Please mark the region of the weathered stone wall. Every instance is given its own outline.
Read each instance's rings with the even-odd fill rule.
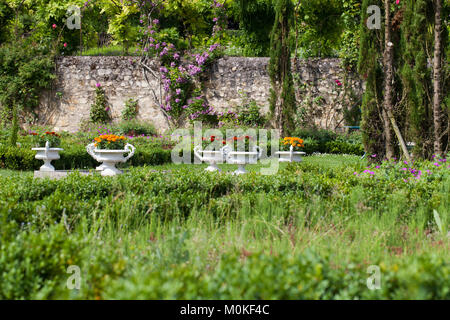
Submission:
[[[54,126],[55,130],[78,131],[81,121],[89,119],[90,107],[94,100],[95,84],[100,83],[105,90],[115,120],[119,119],[127,99],[132,98],[139,100],[139,119],[151,122],[161,131],[167,128],[167,123],[154,96],[160,94],[158,65],[156,61],[149,65],[154,71],[154,76],[150,75],[147,83],[142,70],[132,57],[60,57],[57,63],[57,79],[53,89],[42,95],[39,117],[39,123]],[[350,88],[358,97],[362,91],[362,81],[342,70],[338,59],[317,59],[312,60],[299,61],[293,68],[297,90],[297,97],[300,108],[306,110],[305,122],[312,123],[325,128],[334,128],[342,125],[342,107],[352,103],[348,97]],[[267,69],[269,58],[255,58],[225,57],[215,62],[205,76],[204,93],[210,105],[220,112],[241,105],[244,94],[258,103],[264,112],[269,111],[270,81]],[[339,87],[334,80],[340,80],[344,85]]]

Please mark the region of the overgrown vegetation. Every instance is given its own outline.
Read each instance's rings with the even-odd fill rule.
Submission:
[[[110,108],[106,97],[105,92],[100,83],[96,83],[94,102],[91,106],[90,113],[90,121],[95,124],[105,124],[111,121]]]
[[[2,126],[12,123],[10,142],[12,146],[16,145],[17,134],[20,123],[31,123],[36,120],[39,103],[39,97],[41,90],[49,87],[54,77],[53,71],[54,67],[53,56],[48,44],[37,44],[28,39],[18,39],[16,42],[0,44],[0,118]]]
[[[205,174],[203,167],[179,166],[136,168],[116,178],[72,176],[60,181],[37,180],[26,174],[0,172],[0,220],[0,273],[2,277],[0,294],[2,298],[117,299],[372,299],[448,299],[450,294],[447,279],[449,275],[448,246],[449,170],[443,163],[439,168],[428,162],[407,166],[424,172],[419,180],[402,171],[403,163],[387,163],[379,168],[371,167],[374,175],[364,172],[366,164],[357,157],[318,156],[305,159],[303,163],[282,166],[278,174],[271,176],[258,175],[261,166],[252,166],[250,175],[239,177],[217,173]],[[78,265],[83,274],[80,290],[67,290],[67,269],[70,265]],[[366,283],[369,265],[379,266],[382,274],[381,290],[368,290]],[[438,213],[441,223],[435,221],[433,210]]]

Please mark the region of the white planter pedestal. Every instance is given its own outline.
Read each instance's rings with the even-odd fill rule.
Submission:
[[[228,153],[227,158],[227,163],[233,164],[237,164],[238,165],[238,169],[232,173],[234,174],[232,175],[237,175],[244,174],[248,172],[244,167],[248,164],[252,164],[257,163],[258,159],[260,159],[262,154],[262,150],[258,147],[254,147],[253,151],[246,152],[242,151],[232,151]]]
[[[209,163],[209,166],[204,170],[207,171],[212,172],[216,171],[220,171],[220,170],[217,165],[219,163],[223,163],[225,159],[226,155],[229,151],[229,147],[226,146],[222,148],[218,151],[210,150],[201,150],[199,145],[194,148],[194,154],[200,161]]]
[[[116,164],[120,163],[124,163],[130,159],[134,155],[135,151],[135,147],[128,143],[123,150],[116,150],[96,149],[94,144],[91,144],[86,147],[87,152],[97,161],[103,164],[96,168],[97,171],[101,171],[101,176],[114,176],[118,174],[122,174],[122,171],[116,168]],[[126,157],[123,155],[127,153],[129,154]]]
[[[275,153],[278,157],[279,155],[279,162],[301,162],[302,160],[301,156],[306,155],[306,153],[304,152],[299,152],[293,151],[293,147],[291,145],[290,150],[291,151],[279,151]]]
[[[49,144],[50,143],[46,142],[46,147],[42,148],[32,148],[32,150],[37,152],[35,158],[39,160],[43,160],[44,164],[40,167],[40,171],[47,172],[51,172],[56,171],[54,167],[51,163],[51,161],[60,159],[59,152],[64,150],[60,148],[49,148]]]

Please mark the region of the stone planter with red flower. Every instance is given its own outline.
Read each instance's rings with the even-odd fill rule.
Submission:
[[[261,158],[262,154],[262,149],[256,145],[252,145],[250,136],[240,137],[235,136],[227,142],[233,147],[231,147],[233,151],[227,152],[227,163],[234,164],[238,164],[238,169],[232,174],[237,175],[248,173],[244,167],[248,164],[252,164],[256,163]]]
[[[217,165],[224,162],[227,154],[230,150],[229,146],[227,146],[225,141],[221,141],[217,140],[215,136],[211,136],[210,138],[202,138],[202,146],[196,146],[194,149],[194,154],[200,161],[209,163],[209,166],[204,171],[220,171]],[[221,148],[218,150],[216,149]]]

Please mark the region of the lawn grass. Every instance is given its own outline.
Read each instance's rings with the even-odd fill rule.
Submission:
[[[82,54],[84,56],[122,56],[125,54],[125,50],[123,46],[119,45],[112,45],[110,46],[98,48],[90,48],[83,51]],[[137,47],[130,47],[128,50],[128,55],[131,56],[137,55],[136,52]]]

